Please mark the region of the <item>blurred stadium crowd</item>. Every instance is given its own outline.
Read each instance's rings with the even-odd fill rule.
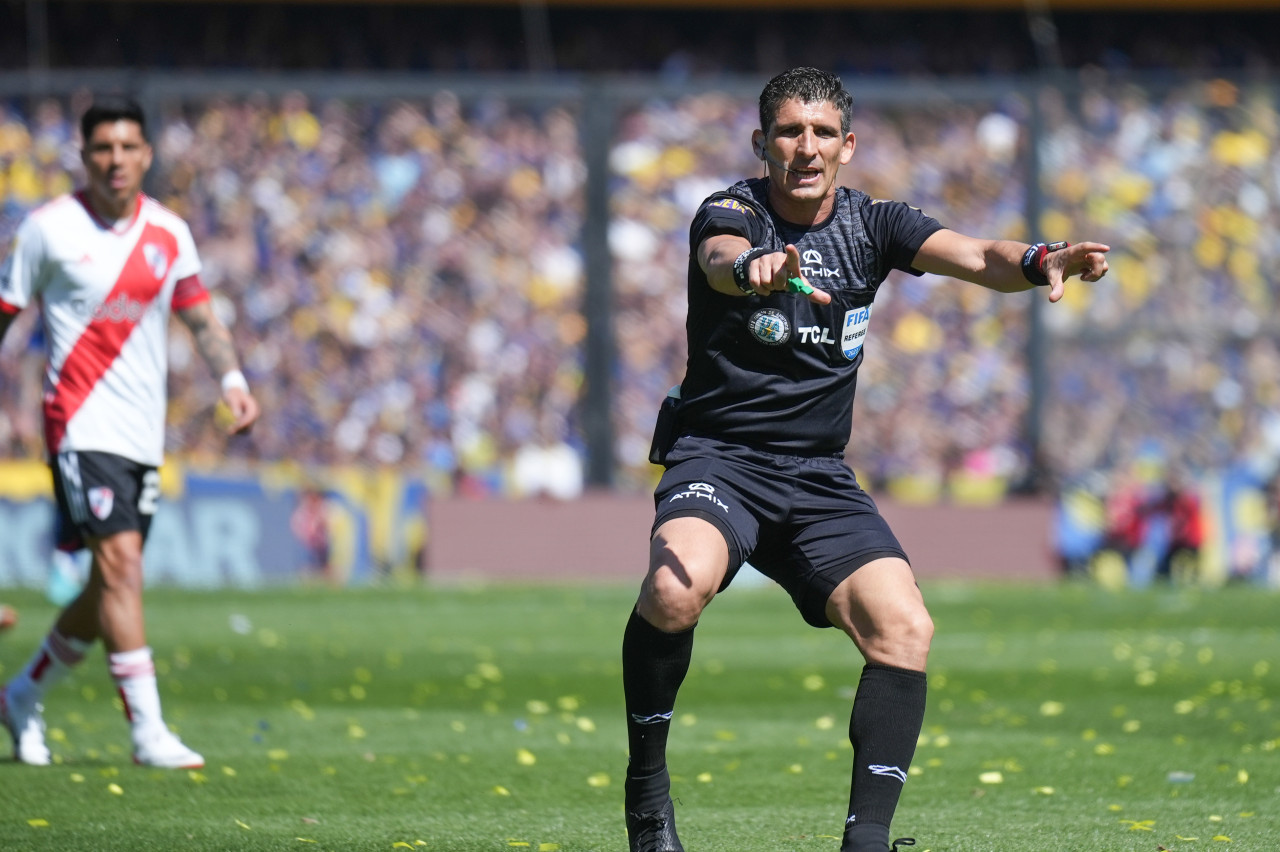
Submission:
[[[1094,494],[1101,503],[1136,477],[1154,486],[1175,475],[1243,482],[1264,500],[1280,462],[1280,354],[1274,308],[1280,288],[1280,122],[1276,88],[1266,77],[1223,79],[1213,65],[1262,70],[1271,59],[1248,31],[1179,56],[1193,75],[1138,82],[1115,67],[1163,66],[1173,36],[1114,49],[1062,87],[1038,92],[1043,212],[1038,228],[1026,226],[1029,92],[856,101],[857,154],[842,178],[872,195],[906,200],[960,231],[990,236],[1098,239],[1113,245],[1111,274],[1100,285],[1072,287],[1066,301],[1042,312],[1047,340],[1043,440],[1038,450],[1028,445],[1027,418],[1035,378],[1027,358],[1034,294],[1003,296],[935,277],[895,276],[876,302],[848,459],[862,477],[900,499],[991,501],[1023,488]],[[534,102],[505,95],[497,77],[490,95],[463,99],[445,90],[419,98],[339,98],[298,91],[278,97],[245,92],[169,101],[153,119],[157,161],[148,190],[191,223],[219,309],[232,326],[268,422],[230,452],[244,462],[386,466],[419,472],[437,492],[572,496],[583,488],[584,251],[586,156],[581,146],[582,101]],[[746,143],[757,119],[753,100],[713,90],[626,102],[609,151],[614,332],[618,352],[613,403],[617,488],[647,489],[655,474],[645,457],[657,402],[683,372],[687,227],[703,196],[760,170]],[[84,91],[67,98],[10,99],[0,107],[0,239],[7,243],[22,214],[75,184],[79,156],[74,119],[86,102]],[[172,336],[171,450],[199,465],[228,451],[209,408],[215,388],[181,330]],[[8,340],[0,357],[0,455],[39,457],[39,333],[29,317],[30,344]],[[926,29],[883,49],[827,57],[849,74],[924,73],[943,60],[955,71],[1026,70],[1029,55],[1010,38],[1007,51],[916,51],[912,45],[944,43]],[[712,48],[656,54],[639,29],[635,48],[660,75],[736,68]],[[461,40],[435,70],[502,70],[521,61]],[[425,67],[390,49],[383,66]],[[366,64],[367,56],[333,53],[332,62]],[[752,64],[770,54],[760,35]],[[1103,512],[1094,529],[1114,527]]]

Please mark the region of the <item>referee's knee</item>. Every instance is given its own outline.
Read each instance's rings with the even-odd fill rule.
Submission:
[[[686,575],[678,576],[677,572],[668,568],[651,571],[646,579],[638,604],[639,613],[655,627],[666,632],[676,632],[688,629],[695,626],[704,608],[714,596],[715,588],[698,583]]]
[[[861,638],[860,649],[868,662],[921,671],[925,669],[934,631],[934,624],[927,610],[922,607],[901,614],[896,618],[877,626],[876,631]]]

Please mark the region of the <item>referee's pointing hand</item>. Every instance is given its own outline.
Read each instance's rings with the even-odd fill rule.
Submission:
[[[1102,278],[1110,268],[1105,255],[1111,248],[1104,244],[1093,242],[1081,242],[1070,246],[1064,250],[1046,255],[1044,265],[1044,271],[1049,283],[1049,302],[1056,302],[1061,299],[1065,291],[1065,281],[1072,276],[1079,275],[1082,281],[1095,282]]]

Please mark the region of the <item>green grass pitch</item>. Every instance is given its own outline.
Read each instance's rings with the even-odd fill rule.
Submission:
[[[165,772],[132,766],[124,723],[99,650],[45,702],[56,766],[35,769],[0,760],[0,848],[7,850],[426,850],[430,852],[570,852],[625,850],[621,800],[626,753],[618,644],[635,590],[633,585],[215,592],[150,591],[147,611],[168,721],[209,760],[201,772]],[[1254,588],[1109,593],[1092,587],[923,583],[937,625],[925,728],[893,830],[932,852],[1131,852],[1280,849],[1280,596]],[[705,613],[672,731],[671,762],[681,837],[691,852],[835,850],[847,800],[850,753],[845,731],[860,664],[850,643],[838,632],[808,629],[777,588],[733,588]],[[10,592],[23,621],[0,641],[0,677],[10,677],[45,631],[55,611],[34,592]]]

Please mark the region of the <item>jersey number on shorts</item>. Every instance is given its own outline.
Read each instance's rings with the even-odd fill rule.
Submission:
[[[160,494],[160,476],[157,470],[149,470],[143,476],[141,489],[137,505],[138,512],[143,515],[153,515],[157,511]]]

